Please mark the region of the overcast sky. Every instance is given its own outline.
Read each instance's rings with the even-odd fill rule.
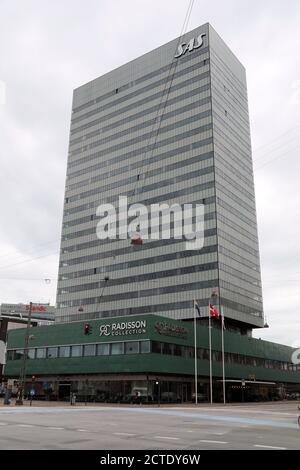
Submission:
[[[26,0],[0,0],[0,183],[1,199],[0,250],[0,302],[55,301],[58,260],[72,96],[73,89],[175,38],[180,33],[189,0]],[[195,0],[188,31],[206,22],[210,22],[247,69],[248,89],[251,124],[265,313],[270,328],[257,331],[255,336],[296,346],[300,345],[300,124],[300,1],[252,0]],[[3,104],[4,83],[6,99]]]

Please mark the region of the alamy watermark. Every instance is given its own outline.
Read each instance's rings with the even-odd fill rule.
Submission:
[[[96,233],[99,240],[110,239],[125,239],[133,237],[136,233],[142,240],[177,239],[186,239],[185,246],[186,250],[201,250],[204,245],[204,204],[185,204],[181,205],[176,203],[170,205],[166,203],[152,204],[148,207],[143,204],[136,203],[129,206],[127,196],[120,196],[118,209],[112,204],[107,203],[98,206],[96,215],[101,218],[97,224]]]

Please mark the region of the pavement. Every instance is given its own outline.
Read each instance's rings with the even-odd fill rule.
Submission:
[[[72,406],[59,403],[34,403],[31,408],[27,402],[24,406],[0,406],[0,450],[28,449],[113,450],[201,450],[205,449],[262,450],[300,450],[300,428],[297,423],[298,413],[296,402],[286,402],[225,405],[182,405],[156,406],[84,405]]]

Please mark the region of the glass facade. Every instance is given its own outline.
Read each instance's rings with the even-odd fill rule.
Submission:
[[[63,219],[57,299],[57,321],[62,322],[145,313],[155,313],[176,319],[185,319],[193,316],[192,299],[198,298],[200,307],[207,306],[213,289],[218,289],[219,301],[226,317],[251,326],[263,326],[262,300],[247,96],[245,70],[210,25],[206,24],[187,34],[191,39],[205,33],[201,47],[175,58],[177,39],[79,88],[74,91]],[[148,207],[155,203],[200,203],[205,205],[205,218],[204,247],[198,251],[186,251],[185,240],[147,240],[139,249],[130,245],[130,240],[97,240],[96,229],[99,218],[96,213],[98,205],[105,203],[116,204],[120,195],[128,197],[128,204],[141,203]],[[118,354],[116,344],[114,350],[105,350],[105,345],[98,345],[95,354]],[[91,355],[93,351],[86,346],[83,355]],[[159,129],[157,125],[159,115],[162,116]],[[132,344],[133,350],[143,345]],[[68,354],[73,356],[73,349]]]
[[[89,357],[96,356],[97,349],[97,356],[101,356],[139,354],[146,354],[151,353],[182,357],[189,359],[194,359],[195,350],[193,346],[180,345],[167,342],[163,342],[145,340],[141,341],[124,341],[108,343],[81,345],[75,345],[71,346],[71,357]],[[296,372],[300,371],[300,366],[286,361],[275,360],[235,353],[225,352],[224,359],[227,364],[233,364],[246,365],[256,367],[261,367],[267,369],[273,369]],[[38,348],[30,348],[28,351],[28,359],[53,358],[65,358],[65,347],[61,346],[58,354],[58,347]],[[201,347],[197,347],[197,358],[200,360],[209,360],[209,349]],[[11,361],[20,360],[22,355],[19,350],[7,350],[7,359]],[[212,350],[212,356],[213,362],[222,362],[222,355],[221,351]]]

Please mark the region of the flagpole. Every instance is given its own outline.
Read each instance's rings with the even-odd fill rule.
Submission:
[[[222,330],[222,366],[223,384],[223,401],[225,405],[226,403],[226,392],[225,373],[225,367],[224,348],[224,316],[222,306],[221,308],[221,318],[222,324],[221,328]]]
[[[194,363],[195,375],[195,405],[199,404],[198,403],[198,392],[197,394],[198,387],[197,380],[198,376],[197,367],[197,344],[196,325],[196,310],[195,299],[194,301],[194,351],[195,359]]]
[[[208,311],[209,317],[209,354],[210,372],[210,401],[211,405],[213,403],[212,386],[212,358],[211,339],[211,324],[210,305],[210,298],[209,301],[209,307]]]

